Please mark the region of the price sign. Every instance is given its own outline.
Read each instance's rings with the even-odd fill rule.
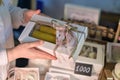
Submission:
[[[87,76],[91,76],[92,70],[93,65],[81,63],[77,63],[75,64],[75,68],[74,72],[77,74],[86,75]]]

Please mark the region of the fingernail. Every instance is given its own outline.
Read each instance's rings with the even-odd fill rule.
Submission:
[[[52,59],[55,60],[58,58],[54,56],[53,57]]]
[[[56,60],[58,58],[52,55],[51,58],[52,60]]]

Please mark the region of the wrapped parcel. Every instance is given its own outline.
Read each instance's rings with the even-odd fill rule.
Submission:
[[[21,43],[25,42],[29,42],[39,40],[37,39],[44,40],[44,44],[37,47],[38,48],[51,54],[55,55],[57,53],[63,53],[69,55],[69,57],[74,57],[72,58],[77,59],[78,56],[85,41],[87,37],[88,31],[87,27],[78,25],[76,24],[68,23],[63,21],[48,17],[39,15],[34,15],[31,20],[30,20],[21,34],[19,38],[19,40]]]

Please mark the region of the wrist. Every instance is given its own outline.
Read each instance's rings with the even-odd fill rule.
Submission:
[[[8,57],[8,61],[10,62],[18,58],[17,55],[16,56],[13,50],[14,49],[8,49],[6,50]]]

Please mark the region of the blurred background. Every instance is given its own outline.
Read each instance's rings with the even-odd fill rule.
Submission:
[[[64,9],[64,5],[67,3],[69,3],[77,5],[81,5],[83,6],[96,8],[101,9],[103,11],[115,13],[119,13],[120,15],[120,0],[13,0],[13,2],[16,6],[18,4],[19,6],[33,9],[41,9],[43,13],[44,13],[50,16],[55,18],[59,18],[59,20],[62,16],[63,18]]]

